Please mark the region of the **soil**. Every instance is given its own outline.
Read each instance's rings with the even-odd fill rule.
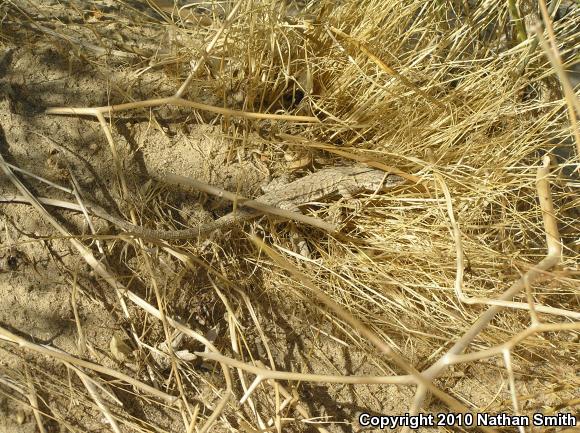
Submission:
[[[76,188],[80,196],[98,203],[112,213],[130,218],[132,208],[142,223],[152,228],[181,228],[212,220],[232,210],[230,203],[192,191],[177,190],[159,182],[167,172],[187,176],[253,198],[293,159],[301,158],[290,151],[261,146],[263,138],[257,133],[236,137],[239,119],[223,122],[214,114],[171,107],[115,115],[109,122],[127,185],[124,193],[110,146],[97,119],[85,116],[49,116],[43,111],[48,107],[91,107],[172,95],[181,82],[173,66],[155,68],[124,66],[127,60],[112,56],[97,62],[86,61],[82,53],[73,53],[69,43],[25,26],[3,41],[0,56],[0,151],[7,161],[22,170],[16,174],[37,195],[75,202],[75,197],[62,189]],[[129,350],[125,359],[110,349],[113,336],[131,344],[129,324],[110,290],[75,251],[66,237],[58,235],[46,219],[26,203],[0,203],[0,324],[27,339],[118,370],[146,382],[151,380],[143,359]],[[210,243],[183,244],[201,257],[209,251],[224,261],[211,264],[222,270],[257,304],[257,314],[277,368],[291,371],[360,375],[389,373],[386,360],[369,361],[372,349],[330,337],[338,334],[332,320],[322,323],[299,306],[299,299],[288,299],[278,275],[261,275],[262,287],[254,287],[254,263],[243,254],[249,247],[241,233],[234,233]],[[18,377],[34,386],[45,409],[71,423],[70,431],[104,431],[110,429],[100,412],[78,396],[78,378],[59,363],[3,342],[0,346],[0,378]],[[335,421],[328,429],[335,432],[360,431],[355,421],[360,413],[402,414],[407,411],[414,392],[407,386],[304,384],[299,386],[300,400],[316,419]],[[223,332],[225,310],[206,273],[186,270],[178,261],[164,255],[153,271],[169,301],[169,312],[207,336],[218,326],[216,344],[228,345],[230,336]],[[133,14],[159,20],[158,14],[140,2],[72,2],[81,12],[63,1],[36,1],[36,15],[71,20],[88,20],[110,28],[126,46],[138,46],[140,50],[156,50],[167,37],[156,26],[143,24],[138,35],[127,27]],[[104,221],[91,217],[92,229],[82,213],[47,208],[71,232],[78,233],[94,253],[104,247],[107,262],[132,289],[144,295],[148,269],[133,248],[119,239],[91,237],[91,229],[103,235],[115,235],[118,229]],[[437,385],[491,413],[509,409],[510,395],[501,365],[483,363],[439,379]],[[184,431],[178,411],[134,397],[130,389],[111,381],[109,389],[125,404],[123,416],[151,424],[156,431]],[[17,401],[27,401],[25,395],[3,386],[0,395],[0,432],[31,432],[37,430],[32,410]],[[205,417],[218,401],[213,386],[221,383],[213,364],[196,362],[189,379],[205,399],[200,408]],[[152,346],[163,341],[163,330],[158,324],[151,324],[136,307],[129,307],[129,313],[144,325],[142,337]],[[267,362],[265,346],[251,318],[241,323],[254,355]],[[192,92],[197,101],[220,106],[225,96],[199,82]],[[561,402],[563,394],[537,395],[527,401],[525,410],[536,410]],[[5,200],[18,193],[5,175],[0,178],[0,196]],[[75,308],[90,349],[80,349]],[[47,431],[66,431],[64,424],[47,418]],[[561,378],[573,375],[574,366],[560,364]],[[291,235],[281,234],[280,244],[292,251]],[[64,187],[59,190],[24,173],[29,173]],[[231,427],[220,419],[213,431],[231,431]],[[201,350],[199,346],[187,339],[180,349]],[[436,401],[431,402],[430,411],[447,410]],[[530,362],[540,371],[545,368],[539,358]],[[296,431],[315,431],[313,427],[293,426]],[[119,14],[115,23],[100,14]],[[193,49],[203,41],[189,41]],[[235,401],[226,413],[237,410]]]

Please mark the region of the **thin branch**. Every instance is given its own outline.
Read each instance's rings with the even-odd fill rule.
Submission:
[[[7,330],[6,328],[0,326],[0,338],[13,343],[17,344],[21,347],[61,361],[92,370],[124,381],[139,389],[163,400],[171,404],[176,401],[176,397],[165,393],[154,388],[125,374],[104,366],[80,359],[52,348],[36,344]]]
[[[120,299],[126,297],[143,310],[160,320],[162,315],[157,309],[121,284],[111,273],[103,262],[96,259],[92,253],[80,241],[71,237],[67,230],[53,217],[45,210],[39,201],[35,198],[21,181],[15,176],[7,165],[2,155],[0,153],[0,166],[6,175],[22,194],[26,196],[31,205],[53,225],[62,235],[70,237],[70,241],[90,267],[114,289],[116,294]],[[221,414],[232,394],[232,382],[227,365],[222,364],[221,368],[226,382],[226,388],[220,401],[199,432],[206,433]],[[205,345],[209,349],[217,352],[216,348],[205,338],[179,322],[166,316],[167,323]],[[137,387],[142,385],[148,390],[172,403],[176,401],[177,397],[168,395],[121,373],[111,371],[117,374],[122,375],[123,379]],[[78,360],[78,365],[88,368],[94,367],[97,372],[97,368],[106,368],[86,361]],[[63,361],[75,363],[76,358],[53,351],[56,357],[60,356]],[[105,369],[104,374],[109,374],[110,369]],[[13,336],[18,341],[19,336]]]
[[[469,412],[465,406],[451,396],[437,388],[431,381],[429,377],[420,373],[377,335],[365,325],[319,289],[310,278],[309,278],[291,263],[268,246],[254,235],[251,240],[281,267],[289,272],[294,278],[311,291],[312,295],[329,308],[332,313],[347,323],[361,335],[369,341],[383,353],[391,357],[398,367],[402,369],[411,375],[419,387],[427,389],[444,402],[456,411],[465,412]],[[485,431],[497,431],[488,427],[481,427]]]
[[[216,361],[228,365],[233,368],[237,368],[249,372],[258,376],[261,380],[279,380],[309,382],[324,383],[357,384],[392,384],[405,385],[414,384],[418,381],[411,375],[395,376],[355,376],[341,375],[339,376],[289,372],[285,371],[267,369],[250,364],[213,352],[195,352],[196,355],[206,359]]]
[[[262,119],[295,122],[314,123],[320,122],[317,118],[310,116],[281,115],[233,110],[178,98],[172,96],[163,98],[151,99],[121,104],[90,108],[53,107],[46,110],[45,114],[68,115],[86,115],[98,117],[100,113],[104,117],[110,117],[113,113],[118,112],[142,108],[170,105],[178,106],[207,111],[226,116],[237,117],[249,119]]]
[[[454,286],[455,293],[460,302],[470,305],[478,305],[478,304],[499,306],[509,308],[529,310],[535,310],[533,314],[537,312],[571,318],[571,319],[580,320],[580,312],[567,310],[533,303],[529,302],[518,302],[498,299],[494,299],[475,297],[469,297],[463,290],[464,259],[464,255],[461,237],[461,231],[454,215],[452,200],[449,190],[443,178],[439,174],[435,173],[435,178],[442,188],[446,201],[447,211],[451,226],[456,249],[456,276]],[[526,283],[526,287],[529,287],[529,283]],[[553,215],[553,209],[551,211]]]
[[[561,331],[573,331],[580,330],[580,322],[575,322],[571,323],[565,323],[543,324],[532,325],[525,330],[515,335],[507,341],[499,345],[486,349],[480,351],[454,355],[449,353],[446,357],[446,362],[450,365],[454,364],[472,362],[477,360],[486,359],[503,353],[504,350],[510,350],[530,336],[539,333]]]
[[[526,284],[531,284],[545,275],[547,271],[556,265],[561,261],[562,248],[558,229],[553,207],[549,184],[547,178],[549,174],[550,158],[545,156],[542,165],[538,168],[536,185],[546,233],[547,251],[546,257],[519,279],[505,292],[500,296],[499,300],[504,301],[511,299],[523,289]],[[454,345],[436,362],[421,374],[432,380],[440,376],[449,367],[449,359],[461,353],[489,324],[504,307],[495,305],[490,307]],[[419,387],[416,392],[413,404],[410,410],[411,415],[419,412],[426,396],[426,387]]]
[[[173,185],[186,186],[191,187],[197,190],[223,198],[233,202],[237,205],[247,207],[266,213],[278,216],[286,219],[298,221],[334,234],[337,230],[336,226],[318,218],[311,217],[297,212],[291,211],[274,206],[255,200],[249,199],[237,194],[233,193],[227,191],[192,178],[173,174],[169,174],[159,180]]]
[[[540,28],[536,28],[536,33],[547,57],[550,61],[559,78],[563,88],[567,106],[568,108],[567,112],[569,118],[571,131],[576,143],[577,159],[580,159],[580,131],[577,118],[580,113],[580,103],[576,95],[568,77],[562,65],[562,60],[558,48],[549,12],[546,5],[545,0],[540,0],[539,2],[543,20],[545,26],[550,40],[550,47],[546,42]]]
[[[202,57],[196,61],[188,77],[176,92],[174,96],[177,98],[181,98],[197,74],[205,64],[207,58],[215,46],[218,40],[224,32],[231,24],[239,8],[244,1],[239,0],[234,6],[221,27],[203,51]]]

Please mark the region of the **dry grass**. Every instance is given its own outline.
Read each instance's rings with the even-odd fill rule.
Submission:
[[[579,10],[553,21],[558,4],[501,1],[459,2],[310,1],[299,15],[287,14],[280,1],[234,1],[224,12],[216,3],[198,16],[205,26],[183,23],[184,12],[153,17],[131,10],[138,45],[129,47],[108,31],[88,23],[66,27],[30,2],[5,2],[4,44],[13,44],[9,30],[21,23],[29,36],[27,50],[46,42],[74,54],[73,64],[87,64],[97,76],[123,72],[127,87],[111,86],[108,105],[49,107],[40,116],[68,115],[96,119],[108,144],[114,168],[105,174],[133,224],[154,225],[154,208],[164,209],[165,192],[158,189],[139,189],[129,180],[117,131],[119,119],[148,119],[157,126],[161,117],[221,125],[233,154],[260,149],[273,171],[290,171],[289,153],[309,167],[353,160],[406,176],[408,184],[391,193],[370,194],[313,208],[308,215],[340,222],[342,235],[334,237],[310,227],[302,227],[312,252],[309,259],[296,254],[285,224],[261,223],[261,237],[247,235],[249,227],[203,242],[145,241],[126,234],[108,235],[74,233],[22,179],[39,186],[44,179],[14,173],[20,162],[2,145],[2,169],[19,194],[58,232],[47,240],[68,244],[92,270],[84,274],[63,263],[62,278],[70,286],[78,345],[68,353],[7,326],[0,327],[1,349],[9,361],[0,370],[0,391],[33,413],[40,431],[53,422],[63,430],[81,431],[98,418],[103,430],[135,431],[342,431],[340,421],[352,421],[361,410],[383,413],[389,383],[400,385],[398,413],[433,411],[532,413],[535,409],[528,391],[558,396],[542,402],[545,412],[573,412],[578,402],[578,380],[570,366],[577,362],[580,313],[578,306],[578,168],[580,141],[577,124],[578,100],[564,72],[577,57]],[[124,331],[128,346],[108,348],[90,337],[77,310],[96,304]],[[477,389],[455,389],[454,377],[492,381],[499,370],[503,386],[494,398],[480,398]],[[161,68],[171,91],[140,95],[139,78]],[[344,401],[341,384],[350,384],[355,407],[344,413],[350,420],[339,420],[326,400]],[[90,219],[81,188],[72,180],[70,203],[49,203],[81,210]],[[535,33],[531,20],[518,20],[535,10],[549,30]],[[197,323],[193,310],[212,310],[207,323]],[[329,383],[328,394],[311,391],[314,383]],[[112,17],[105,15],[94,18],[105,23]],[[148,206],[138,204],[144,193]]]

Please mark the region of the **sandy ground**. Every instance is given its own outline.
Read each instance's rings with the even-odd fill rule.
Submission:
[[[121,194],[111,151],[98,123],[92,118],[70,116],[58,117],[42,113],[49,106],[100,106],[116,101],[120,93],[136,99],[171,95],[179,84],[168,69],[151,69],[139,76],[113,63],[91,65],[80,61],[65,45],[44,37],[29,45],[5,41],[0,54],[0,147],[5,159],[22,169],[70,189],[72,172],[81,195],[103,206],[112,213],[128,215],[129,204],[134,205],[145,222],[157,221],[160,227],[168,228],[164,220],[187,226],[212,220],[231,210],[228,204],[214,198],[164,187],[153,180],[169,172],[190,176],[231,191],[237,191],[246,196],[257,196],[279,167],[270,162],[285,157],[282,151],[261,148],[259,135],[245,137],[245,146],[227,137],[214,120],[215,116],[202,113],[196,116],[189,110],[166,108],[132,117],[119,115],[112,124],[113,135],[131,195]],[[147,375],[135,358],[121,363],[111,354],[110,343],[113,336],[126,337],[126,324],[117,306],[110,306],[111,297],[102,295],[108,289],[70,247],[35,210],[25,204],[0,204],[0,323],[39,343],[48,344],[80,357],[78,335],[73,308],[75,304],[95,361],[147,380]],[[267,335],[278,337],[270,343],[278,365],[289,370],[328,373],[377,374],[384,366],[366,363],[368,348],[349,349],[315,331],[316,322],[283,322],[290,317],[284,298],[271,295],[275,290],[264,278],[264,289],[249,293],[263,301],[258,315]],[[300,387],[301,396],[315,415],[338,421],[332,431],[357,431],[349,424],[355,415],[368,409],[382,413],[403,413],[412,394],[407,387],[327,385]],[[206,278],[184,272],[169,262],[157,270],[172,292],[173,310],[206,334],[223,319],[224,311]],[[441,378],[438,384],[480,406],[492,402],[489,411],[508,410],[509,398],[501,365],[490,363],[471,367],[468,376],[463,372]],[[4,372],[21,371],[61,378],[60,386],[67,388],[65,367],[1,346],[0,365]],[[56,382],[38,390],[48,406],[78,421],[80,430],[95,431],[104,429],[104,421],[76,402],[53,398],[60,393]],[[0,396],[0,432],[36,432],[32,412],[17,405],[5,390]],[[144,405],[126,393],[122,396],[129,414],[157,425],[160,431],[180,431],[179,415]],[[124,249],[121,242],[105,242],[109,260],[119,259],[111,264],[130,283],[144,265]],[[52,209],[51,213],[73,232],[91,234],[86,220],[81,214]],[[527,384],[529,395],[525,410],[538,410],[561,400],[555,395],[534,396],[534,380]],[[37,195],[74,201],[73,196],[21,175]],[[145,40],[144,49],[155,47],[151,40],[165,37],[145,28],[141,37],[127,32],[126,45]],[[62,16],[75,15],[56,1],[38,2],[44,13]],[[7,198],[16,191],[4,175],[0,179],[0,196]],[[196,91],[203,102],[212,103],[221,97],[202,87]],[[94,229],[105,234],[117,233],[113,226],[93,218]],[[259,337],[247,322],[247,334],[260,348]],[[558,365],[562,377],[570,375],[576,366]],[[219,240],[225,251],[236,238]],[[65,431],[50,420],[49,431]],[[216,399],[207,387],[208,407]],[[117,23],[105,24],[115,28],[130,18],[125,17]],[[212,373],[202,368],[199,375],[211,377]],[[72,287],[83,295],[73,299]],[[530,362],[542,368],[541,358]],[[31,30],[22,29],[22,38]],[[293,248],[288,237],[286,247]]]

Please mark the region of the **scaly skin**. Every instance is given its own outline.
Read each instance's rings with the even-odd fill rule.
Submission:
[[[348,166],[323,169],[311,174],[307,175],[276,190],[265,194],[254,200],[284,209],[296,211],[300,207],[312,201],[319,200],[337,194],[347,198],[364,191],[374,191],[397,186],[404,183],[404,179],[395,175],[387,175],[382,171],[362,166]],[[103,209],[96,206],[89,206],[92,211],[99,216],[107,219],[129,234],[144,238],[173,240],[178,239],[192,239],[205,236],[216,230],[231,227],[238,223],[252,219],[260,215],[260,211],[241,209],[230,213],[212,222],[181,230],[152,230],[131,224],[119,218],[107,214]]]

